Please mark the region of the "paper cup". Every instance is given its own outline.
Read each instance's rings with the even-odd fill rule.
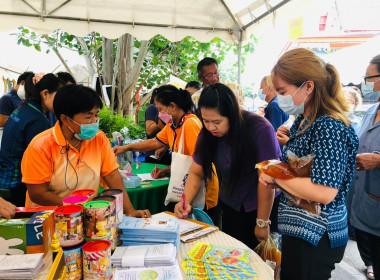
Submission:
[[[68,205],[59,207],[54,210],[55,226],[55,231],[57,235],[61,247],[65,247],[74,246],[79,244],[83,242],[83,207],[78,205]]]
[[[92,201],[94,202],[89,202],[85,204],[84,209],[84,216],[85,234],[86,238],[91,239],[103,239],[111,235],[110,218],[110,202],[106,201]]]
[[[67,247],[63,248],[63,251],[66,268],[66,278],[64,279],[77,280],[81,280],[82,278],[82,260],[83,262],[82,253],[82,249],[83,243],[80,244],[72,247]]]
[[[101,192],[101,196],[106,195],[116,196],[116,209],[117,225],[119,225],[123,220],[124,215],[123,210],[123,191],[119,189],[107,189],[109,190],[104,190]]]
[[[89,197],[89,201],[92,201],[92,198],[95,197],[96,193],[95,190],[91,189],[80,189],[82,190],[77,190],[72,192],[72,195],[75,196],[82,195],[87,196]]]
[[[76,196],[72,196],[62,199],[63,205],[79,205],[84,206],[85,203],[89,202],[89,197],[87,196],[82,195],[78,195]]]
[[[84,280],[89,280],[112,279],[111,254],[111,242],[104,240],[99,240],[95,241],[91,241],[83,245],[83,272]]]

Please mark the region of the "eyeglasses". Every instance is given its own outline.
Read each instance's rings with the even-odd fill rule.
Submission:
[[[364,76],[364,78],[363,76],[365,83],[367,83],[367,79],[376,78],[376,77],[380,77],[380,73],[379,75],[367,76],[368,77]]]
[[[215,77],[219,77],[220,73],[218,72],[214,74],[209,74],[205,76],[202,76],[208,80],[210,80]]]

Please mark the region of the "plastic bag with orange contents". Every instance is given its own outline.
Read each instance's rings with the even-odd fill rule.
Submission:
[[[303,157],[298,157],[292,152],[288,150],[287,153],[289,164],[284,163],[278,160],[270,160],[261,162],[255,165],[261,172],[267,175],[277,179],[283,179],[287,180],[298,177],[311,177],[311,168],[314,156],[314,154],[307,155]],[[285,195],[289,197],[289,203],[298,207],[302,208],[315,215],[319,215],[321,208],[320,203],[307,200],[300,198],[290,194],[283,189],[277,184],[276,187],[280,188]]]
[[[268,239],[260,242],[260,243],[254,250],[262,259],[265,263],[269,265],[274,271],[274,279],[279,279],[279,273],[281,261],[281,241],[280,243],[281,236],[277,234],[273,233],[271,233]]]

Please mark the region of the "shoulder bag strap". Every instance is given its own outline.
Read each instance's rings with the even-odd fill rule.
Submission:
[[[187,120],[186,120],[183,124],[182,128],[180,141],[179,145],[178,150],[177,152],[181,154],[185,153],[184,152],[184,138],[185,124],[187,121],[192,120],[197,124],[200,129],[202,128],[198,121],[196,119],[192,118],[191,118]]]

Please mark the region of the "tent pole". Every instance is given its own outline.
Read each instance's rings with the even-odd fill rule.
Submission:
[[[243,34],[242,30],[239,30],[239,34],[238,51],[238,83],[240,86],[241,78],[241,60],[242,56],[241,52],[242,44],[242,32]]]

